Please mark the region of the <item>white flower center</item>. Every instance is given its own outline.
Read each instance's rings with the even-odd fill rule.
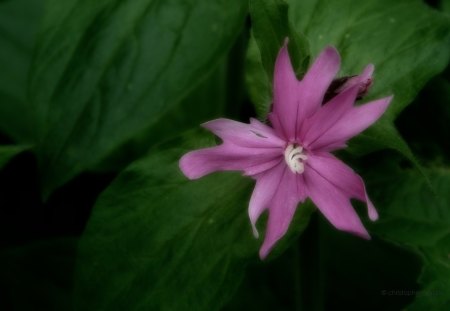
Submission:
[[[302,146],[295,144],[289,144],[285,150],[284,154],[285,160],[290,169],[293,173],[296,173],[300,174],[304,172],[304,161],[307,160],[307,157]]]

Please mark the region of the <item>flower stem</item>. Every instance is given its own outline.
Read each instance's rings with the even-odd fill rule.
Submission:
[[[299,286],[295,288],[299,290],[297,296],[300,298],[296,298],[296,310],[323,311],[324,307],[325,277],[323,252],[324,248],[323,238],[323,234],[320,223],[320,220],[316,212],[311,218],[310,224],[301,237],[298,247],[298,272],[294,270],[293,272],[300,276]]]
[[[303,306],[302,287],[302,282],[301,280],[303,276],[301,270],[301,261],[299,247],[298,245],[295,245],[294,250],[293,270],[294,278],[294,292],[295,294],[294,299],[295,307],[295,311],[302,311],[304,310]]]

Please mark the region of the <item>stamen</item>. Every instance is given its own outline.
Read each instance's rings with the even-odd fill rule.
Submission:
[[[292,172],[300,174],[304,172],[304,161],[308,159],[307,158],[306,154],[305,154],[302,146],[295,144],[289,144],[284,152],[285,160]]]

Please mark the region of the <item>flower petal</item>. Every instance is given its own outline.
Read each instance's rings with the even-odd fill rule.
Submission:
[[[218,136],[224,141],[232,143],[238,146],[247,147],[256,147],[254,148],[263,147],[269,148],[273,147],[280,148],[285,146],[285,142],[277,136],[273,129],[261,123],[255,119],[251,119],[251,124],[247,124],[227,119],[221,118],[204,123],[202,126],[211,131]]]
[[[254,175],[271,168],[277,164],[282,158],[282,148],[248,148],[239,146],[226,142],[221,145],[214,147],[202,149],[190,152],[186,154],[180,159],[179,166],[183,173],[190,179],[196,179],[213,172],[218,171],[242,171],[247,175]]]
[[[325,48],[317,58],[300,83],[298,90],[298,105],[299,107],[297,113],[297,131],[299,130],[304,120],[308,118],[318,110],[321,106],[326,92],[337,73],[338,73],[340,65],[340,57],[338,51],[334,48],[329,46]]]
[[[322,213],[337,229],[351,233],[366,239],[370,239],[370,236],[352,206],[348,194],[337,187],[308,164],[308,160],[304,175],[309,195],[311,199]]]
[[[301,132],[301,139],[303,147],[307,147],[313,143],[331,128],[341,118],[352,108],[359,90],[359,85],[356,85],[340,93],[334,97],[317,111],[311,118],[307,119]]]
[[[271,169],[265,172],[256,176],[256,184],[250,200],[248,212],[252,227],[254,236],[258,239],[259,235],[256,227],[256,223],[263,211],[268,208],[273,197],[280,183],[286,167],[285,162],[281,162],[276,166]]]
[[[360,106],[354,107],[351,109],[343,116],[328,130],[319,138],[310,145],[311,148],[315,150],[323,150],[330,151],[335,149],[329,146],[340,145],[344,144],[351,138],[362,132],[380,118],[387,108],[393,97],[391,96],[385,98],[373,101],[369,103]]]
[[[338,188],[350,198],[354,198],[366,203],[369,217],[372,221],[378,220],[378,214],[367,194],[364,183],[361,177],[355,173],[352,169],[331,154],[326,152],[315,154],[308,157],[307,165],[313,169],[337,188]]]
[[[269,208],[269,214],[265,236],[264,242],[259,251],[260,258],[263,259],[267,256],[274,246],[284,235],[286,233],[294,215],[296,208],[299,202],[304,200],[305,196],[303,177],[302,175],[293,173],[285,166],[283,175],[275,193],[272,198]]]
[[[298,105],[297,98],[297,93],[299,84],[292,66],[289,55],[287,45],[287,39],[284,45],[279,52],[275,63],[273,84],[274,88],[273,92],[274,96],[273,111],[282,122],[280,123],[272,123],[277,133],[284,134],[286,140],[294,139],[296,132],[296,122]]]

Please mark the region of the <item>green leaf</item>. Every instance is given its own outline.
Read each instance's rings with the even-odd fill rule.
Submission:
[[[151,150],[158,149],[158,146],[177,137],[184,131],[194,128],[205,122],[222,117],[239,118],[244,102],[243,66],[244,56],[248,41],[247,34],[243,31],[227,56],[222,60],[214,71],[194,90],[178,104],[170,108],[157,122],[112,153],[110,157],[91,169],[100,170],[119,171],[136,159],[142,157]]]
[[[430,310],[445,311],[449,309],[450,305],[450,260],[449,256],[450,252],[450,235],[437,246],[432,248],[426,248],[422,250],[423,253],[424,267],[423,271],[419,279],[419,281],[423,286],[422,290],[417,293],[415,301],[407,310],[412,311]]]
[[[186,148],[155,152],[127,168],[101,196],[95,206],[85,232],[79,245],[79,257],[76,276],[76,304],[79,309],[91,309],[102,310],[114,308],[132,310],[219,310],[231,297],[239,286],[249,262],[259,260],[257,255],[258,245],[262,242],[253,238],[247,211],[252,185],[249,179],[234,173],[216,173],[192,182],[183,176],[178,167],[178,161]],[[287,238],[276,251],[282,250],[287,240],[305,228],[311,211],[300,207],[295,224]],[[170,144],[204,145],[206,141],[211,145],[212,139],[193,132]]]
[[[450,288],[449,284],[450,268],[450,194],[448,190],[450,183],[450,172],[447,168],[431,169],[427,172],[435,189],[436,196],[417,172],[409,171],[392,172],[388,175],[370,179],[376,182],[369,188],[375,190],[373,194],[380,212],[380,219],[371,230],[378,233],[382,238],[408,246],[416,251],[423,257],[424,267],[419,281],[422,286],[422,291],[417,294],[415,301],[409,310],[446,310],[449,306]],[[375,192],[379,189],[380,193]]]
[[[32,56],[32,52],[38,27],[42,13],[43,1],[39,0],[9,0],[0,3],[0,89],[0,130],[18,142],[30,142],[33,140],[32,117],[32,111],[27,98],[27,78]]]
[[[0,145],[0,169],[4,167],[13,157],[26,150],[30,147],[29,146],[23,145],[18,145],[4,146]]]
[[[214,72],[204,81],[186,98],[178,104],[172,107],[153,125],[121,146],[108,157],[100,163],[95,165],[92,169],[104,171],[117,171],[125,167],[134,160],[144,155],[151,149],[157,148],[159,144],[179,136],[181,132],[200,125],[200,124],[216,118],[222,117],[225,113],[226,97],[227,62],[223,61]],[[164,136],[160,137],[163,132]]]
[[[271,80],[263,67],[259,48],[254,38],[251,37],[246,55],[246,64],[245,81],[248,93],[249,96],[255,108],[257,114],[260,118],[264,118],[269,111],[270,106],[272,102],[272,93]]]
[[[381,198],[378,205],[382,206],[380,213],[380,220],[376,223],[375,230],[380,231],[380,235],[395,238],[395,241],[422,247],[435,246],[441,239],[450,234],[450,194],[447,189],[450,184],[450,171],[447,169],[432,169],[427,170],[435,190],[436,195],[430,190],[417,172],[407,170],[398,172],[392,172],[383,176],[375,177],[370,179],[375,181],[369,186],[374,192],[374,196]]]
[[[43,30],[41,34],[30,80],[30,94],[37,112],[40,143],[38,154],[45,195],[81,171],[96,164],[125,142],[158,122],[165,112],[178,103],[205,78],[226,53],[241,28],[245,15],[246,4],[241,1],[212,1],[177,0],[160,2],[153,0],[120,1],[116,0],[80,1],[49,1]]]

